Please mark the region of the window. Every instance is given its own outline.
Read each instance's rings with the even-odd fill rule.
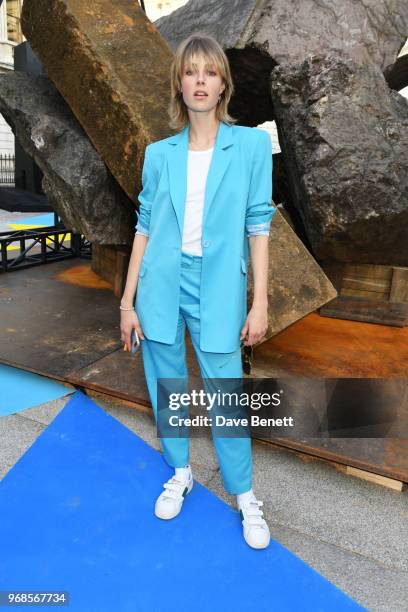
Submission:
[[[9,41],[17,43],[21,43],[23,39],[20,22],[21,10],[21,0],[6,0],[7,29],[7,35]]]

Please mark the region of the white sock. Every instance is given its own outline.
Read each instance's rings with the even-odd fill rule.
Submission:
[[[237,504],[240,505],[249,501],[252,499],[256,499],[255,495],[252,488],[248,491],[237,495]]]
[[[175,476],[180,479],[186,482],[187,482],[192,474],[191,467],[188,463],[185,467],[179,468],[175,468]]]

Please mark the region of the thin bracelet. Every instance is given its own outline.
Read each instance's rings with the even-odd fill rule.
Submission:
[[[133,307],[128,307],[130,308],[122,307],[121,305],[119,306],[120,310],[129,311],[135,310],[135,308]]]

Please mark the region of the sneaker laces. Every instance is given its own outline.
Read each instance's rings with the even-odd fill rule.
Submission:
[[[255,499],[254,498],[241,507],[242,512],[244,516],[244,520],[251,526],[259,526],[265,528],[266,523],[263,518],[263,512],[258,508],[263,506],[263,502]]]
[[[185,488],[188,484],[188,481],[184,481],[177,478],[174,476],[170,479],[163,485],[166,491],[163,492],[161,496],[172,499],[176,499],[181,496]]]

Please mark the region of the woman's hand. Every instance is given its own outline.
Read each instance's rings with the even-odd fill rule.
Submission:
[[[121,339],[123,343],[124,341],[126,347],[129,352],[131,351],[131,335],[132,329],[135,329],[140,339],[145,339],[139,320],[135,311],[133,310],[127,311],[121,310],[121,323],[120,321]]]
[[[241,331],[240,340],[244,340],[244,346],[250,346],[262,340],[266,333],[268,328],[268,303],[266,302],[261,304],[254,304],[248,314],[244,325]]]

